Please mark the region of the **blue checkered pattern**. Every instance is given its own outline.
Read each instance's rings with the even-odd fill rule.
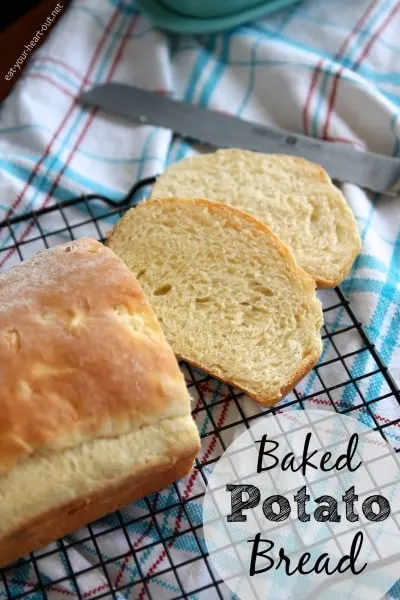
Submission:
[[[173,138],[169,131],[123,122],[95,110],[87,110],[74,103],[75,95],[94,84],[111,80],[133,84],[250,119],[388,155],[400,156],[400,78],[398,67],[400,52],[400,5],[398,0],[335,0],[331,2],[308,0],[256,22],[219,34],[196,36],[165,35],[153,27],[130,0],[75,0],[53,33],[33,58],[0,112],[0,220],[5,216],[37,209],[80,192],[97,192],[118,199],[136,179],[161,172],[169,164],[199,150]],[[349,184],[342,188],[356,216],[362,236],[363,249],[343,287],[355,311],[395,378],[400,379],[400,201],[369,195]],[[127,551],[125,538],[115,531],[103,536],[102,554],[110,557],[109,576],[120,584],[138,581],[138,568],[155,573],[166,568],[171,557],[163,556],[156,527],[148,525],[146,502],[142,501],[127,510],[144,516],[130,531],[137,548],[138,562],[117,557]],[[176,500],[173,488],[152,498],[158,507],[166,507],[158,519],[162,536],[174,533],[178,521],[181,532],[187,519],[200,522],[201,512],[198,502],[188,503],[189,516],[167,508]],[[170,598],[180,594],[180,585],[172,573],[161,573],[148,584],[152,598]],[[175,560],[199,554],[199,544],[189,530],[169,549]],[[70,553],[71,563],[81,569],[95,559],[97,550],[90,539]],[[102,570],[88,576],[84,583],[88,599],[104,592],[108,583]],[[43,559],[43,577],[51,581],[68,573],[69,566],[61,560]],[[23,566],[15,572],[10,584],[17,592],[34,586],[35,573]],[[367,400],[384,394],[384,379],[379,377],[369,380],[364,393]],[[189,573],[182,570],[182,578],[208,581],[210,575],[200,560]],[[71,582],[52,586],[52,598],[76,597],[76,590]],[[354,377],[370,369],[367,352],[352,360],[351,370]],[[398,407],[389,403],[374,409],[381,420],[398,418]],[[341,308],[330,317],[329,327],[334,330],[345,325],[346,314]],[[146,594],[138,584],[119,596],[144,598]],[[354,388],[344,390],[338,401],[349,404],[356,401]],[[10,253],[0,258],[1,268],[7,268],[20,260]],[[188,481],[179,483],[182,493],[192,493],[200,483]],[[311,393],[318,382],[313,374],[304,382],[304,393]],[[391,427],[387,433],[393,443],[400,443],[399,428]],[[16,230],[18,240],[29,239],[25,224],[21,223]],[[112,515],[96,527],[113,529]],[[219,418],[235,420],[230,406]],[[400,600],[400,586],[390,592],[390,598]],[[212,395],[224,393],[218,384],[206,393]],[[0,239],[0,249],[11,242],[6,233]],[[206,432],[210,424],[206,418],[199,426]],[[156,545],[140,552],[141,546],[152,542]],[[214,446],[203,452],[219,452]],[[0,598],[6,595],[0,582]]]

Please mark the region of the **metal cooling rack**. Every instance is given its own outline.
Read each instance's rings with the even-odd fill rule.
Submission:
[[[264,410],[237,391],[209,377],[185,363],[181,365],[194,402],[193,413],[201,433],[202,445],[193,473],[164,491],[154,494],[84,528],[78,532],[0,570],[0,598],[12,599],[23,598],[31,600],[70,598],[85,599],[96,598],[169,599],[207,600],[231,598],[231,593],[212,568],[208,558],[202,530],[201,506],[208,475],[213,465],[232,440],[262,414],[284,410],[288,407],[310,408],[325,407],[361,419],[378,431],[395,446],[400,424],[400,397],[399,390],[341,290],[337,288],[319,294],[323,303],[325,324],[323,329],[324,351],[319,364],[276,408]],[[7,219],[0,224],[0,269],[17,264],[38,251],[86,235],[104,240],[122,214],[137,201],[138,194],[154,182],[154,177],[137,182],[121,202],[95,194],[82,196],[23,215]]]

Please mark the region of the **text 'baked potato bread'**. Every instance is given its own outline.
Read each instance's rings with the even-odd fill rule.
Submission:
[[[165,331],[167,337],[177,355],[214,376],[234,385],[264,405],[273,405],[314,365],[320,355],[322,314],[313,279],[297,266],[291,252],[264,224],[245,213],[225,204],[199,199],[175,199],[150,199],[129,211],[119,222],[108,243],[111,248],[129,267],[140,282]]]
[[[327,173],[319,166],[297,157],[282,155],[271,155],[236,149],[227,149],[204,155],[188,158],[170,166],[157,180],[152,190],[151,198],[170,197],[203,197],[211,200],[225,202],[248,212],[270,226],[276,235],[290,247],[299,265],[313,277],[319,287],[332,287],[339,284],[347,274],[360,250],[361,242],[356,221],[343,195],[332,183]]]
[[[199,447],[199,435],[190,413],[190,398],[173,352],[140,286],[126,266],[106,247],[92,239],[82,239],[43,252],[0,276],[0,564],[8,562],[181,477],[189,471]]]

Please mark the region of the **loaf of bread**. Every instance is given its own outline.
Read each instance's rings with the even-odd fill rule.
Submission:
[[[189,472],[199,447],[199,434],[190,413],[190,398],[173,352],[139,284],[125,265],[107,248],[92,239],[81,239],[40,253],[20,266],[0,275],[0,565],[7,563],[140,497],[165,486]]]
[[[165,331],[167,337],[177,355],[214,376],[234,385],[265,406],[274,404],[304,376],[318,360],[321,350],[320,328],[322,324],[321,304],[315,295],[315,281],[297,266],[291,252],[265,225],[244,212],[225,204],[203,200],[174,198],[148,201],[129,211],[118,223],[108,242],[113,251],[126,263],[140,282]]]
[[[189,158],[172,165],[157,179],[152,191],[152,198],[171,197],[204,197],[210,200],[225,202],[248,212],[270,226],[274,233],[290,247],[299,265],[313,277],[319,287],[330,287],[339,284],[349,271],[360,249],[361,242],[356,221],[345,199],[322,168],[301,158],[282,155],[271,155],[236,149],[229,149]]]

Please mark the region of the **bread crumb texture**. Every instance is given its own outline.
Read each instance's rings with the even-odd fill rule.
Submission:
[[[265,225],[247,214],[224,204],[204,200],[175,198],[148,201],[129,211],[118,224],[108,244],[116,254],[121,257],[139,280],[163,327],[168,340],[178,355],[211,374],[238,387],[263,404],[270,405],[279,400],[317,361],[321,351],[320,328],[322,324],[321,305],[315,294],[315,281],[297,266],[291,252]]]
[[[152,198],[175,197],[205,198],[216,201],[228,203],[235,207],[245,210],[267,224],[291,249],[299,265],[311,275],[320,287],[330,287],[339,284],[349,271],[361,247],[361,242],[356,221],[343,195],[332,183],[326,172],[320,167],[301,158],[282,155],[271,155],[236,149],[228,149],[186,159],[170,166],[157,180],[152,190]]]

